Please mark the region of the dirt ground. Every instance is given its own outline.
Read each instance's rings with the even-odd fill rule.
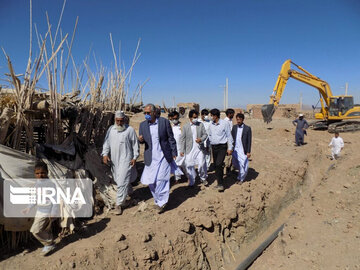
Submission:
[[[41,257],[40,246],[35,243],[10,255],[6,254],[1,257],[0,269],[70,269],[75,268],[100,269],[234,269],[269,235],[281,224],[285,222],[285,228],[279,236],[251,266],[250,269],[360,269],[360,225],[359,221],[360,199],[360,146],[359,133],[345,133],[340,135],[346,143],[341,159],[334,161],[329,160],[330,149],[328,145],[333,135],[325,131],[309,131],[305,140],[307,144],[301,147],[294,146],[294,128],[289,119],[277,119],[268,125],[257,119],[246,119],[245,122],[252,127],[253,133],[252,157],[247,182],[242,185],[235,184],[235,174],[226,178],[226,190],[222,194],[213,188],[216,184],[213,172],[209,173],[210,186],[206,188],[197,185],[195,189],[186,189],[185,178],[182,183],[172,186],[168,207],[165,213],[158,215],[153,207],[154,203],[148,188],[140,184],[136,186],[132,197],[137,200],[138,204],[126,209],[121,216],[115,216],[109,211],[97,216],[78,232],[63,239],[58,243],[56,252],[48,257]],[[130,123],[136,127],[143,117],[139,116],[132,118]]]

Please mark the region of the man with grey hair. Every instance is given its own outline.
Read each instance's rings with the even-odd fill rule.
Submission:
[[[177,148],[173,133],[169,120],[162,117],[157,117],[156,112],[156,107],[152,104],[148,104],[144,107],[145,121],[140,123],[139,132],[139,139],[140,143],[145,144],[144,160],[145,166],[141,179],[141,184],[148,185],[153,196],[158,209],[158,213],[162,213],[164,211],[169,198],[170,188],[170,179],[171,167],[176,167],[175,160],[177,156]]]
[[[102,155],[104,164],[110,164],[114,180],[117,185],[116,212],[117,215],[121,215],[123,210],[125,207],[126,198],[130,190],[132,189],[131,182],[135,180],[137,176],[135,165],[139,154],[139,145],[137,136],[135,130],[125,123],[126,115],[121,111],[116,111],[115,116],[115,124],[109,127],[104,141]],[[111,159],[110,161],[109,153],[110,153]]]

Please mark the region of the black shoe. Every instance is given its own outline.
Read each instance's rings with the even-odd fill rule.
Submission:
[[[164,204],[164,205],[160,207],[159,205],[157,211],[158,214],[163,214],[161,213],[165,212],[166,204]]]
[[[201,182],[204,186],[208,186],[209,184],[207,180],[202,180]]]

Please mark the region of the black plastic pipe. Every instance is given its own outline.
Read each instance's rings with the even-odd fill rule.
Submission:
[[[283,224],[274,232],[263,242],[240,264],[236,269],[237,270],[246,270],[262,253],[277,237],[280,231],[282,231],[284,227],[284,224]]]

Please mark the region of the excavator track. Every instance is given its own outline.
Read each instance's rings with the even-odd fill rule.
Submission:
[[[342,132],[349,132],[360,131],[360,121],[342,121],[340,122],[332,123],[328,125],[328,131],[329,133]]]
[[[326,121],[312,121],[314,122],[309,122],[309,127],[314,130],[328,130],[328,122]]]

